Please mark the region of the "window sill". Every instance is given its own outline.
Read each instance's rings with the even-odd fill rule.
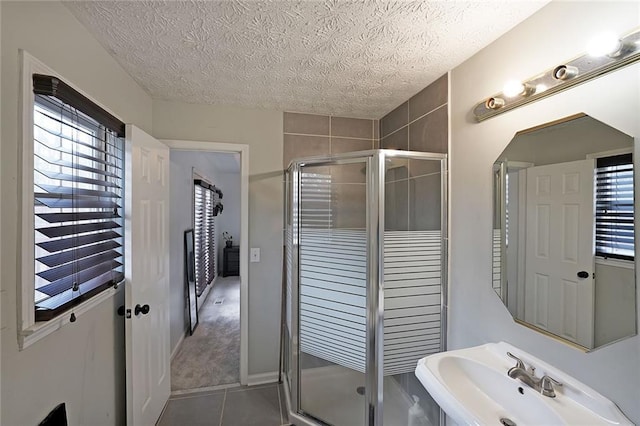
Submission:
[[[18,343],[20,352],[48,335],[70,323],[70,315],[67,315],[72,311],[70,310],[51,320],[38,322],[33,325],[22,330],[18,335]],[[110,288],[98,294],[73,308],[73,311],[77,318],[89,311],[103,302],[115,296],[124,286],[124,280],[115,288]]]
[[[610,258],[603,258],[596,255],[595,262],[597,264],[613,267],[616,267],[628,269],[635,269],[635,261],[629,260],[618,259]]]

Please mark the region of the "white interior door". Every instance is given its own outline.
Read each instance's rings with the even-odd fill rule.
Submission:
[[[134,126],[126,125],[126,199],[125,203],[126,225],[125,243],[126,251],[126,286],[125,297],[126,317],[125,321],[126,347],[127,423],[132,426],[155,425],[170,394],[170,355],[168,306],[169,290],[168,218],[169,206],[169,148]]]
[[[594,195],[594,159],[527,168],[526,222],[527,230],[525,268],[525,318],[527,322],[586,347],[593,347],[594,325]]]

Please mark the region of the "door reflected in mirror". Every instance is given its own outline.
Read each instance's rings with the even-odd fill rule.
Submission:
[[[587,350],[593,349],[636,334],[636,287],[634,263],[634,201],[633,138],[585,114],[578,114],[555,122],[518,132],[494,164],[493,269],[492,286],[516,321],[550,334]]]

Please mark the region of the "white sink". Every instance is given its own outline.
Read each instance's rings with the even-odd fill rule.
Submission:
[[[589,425],[632,425],[615,404],[584,384],[538,359],[504,342],[500,342],[459,350],[444,352],[428,356],[419,361],[415,373],[425,388],[452,420],[459,424],[494,425],[506,424],[525,425],[558,425],[562,424]],[[528,366],[536,367],[535,376],[540,377],[546,374],[561,382],[563,386],[555,387],[556,398],[547,397],[518,380],[508,377],[507,372],[516,362],[507,356],[507,352],[514,354]]]

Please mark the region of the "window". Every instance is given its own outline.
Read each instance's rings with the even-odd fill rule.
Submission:
[[[216,276],[216,261],[217,251],[215,235],[215,218],[222,209],[222,205],[220,201],[222,197],[222,192],[216,187],[201,179],[194,179],[194,216],[195,264],[196,292],[199,297],[208,285],[213,281]]]
[[[613,156],[598,158],[596,168],[596,255],[601,257],[634,260],[634,219],[633,166],[632,153]]]
[[[33,225],[35,322],[49,320],[63,312],[124,279],[123,232],[123,147],[124,125],[85,97],[57,78],[38,74],[33,74],[34,104],[33,109]]]

